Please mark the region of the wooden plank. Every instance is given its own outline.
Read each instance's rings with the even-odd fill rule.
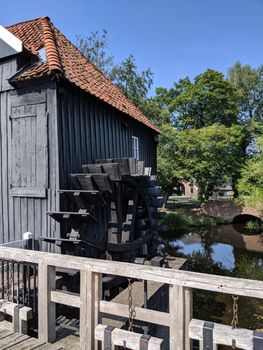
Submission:
[[[38,350],[64,350],[66,349],[62,346],[51,344],[45,344],[40,346],[34,349]]]
[[[95,329],[98,323],[99,305],[99,301],[101,297],[101,277],[97,274],[89,271],[81,270],[80,275],[80,350],[88,350],[92,349],[97,350],[98,345],[94,338]]]
[[[8,79],[9,79],[16,73],[17,69],[17,62],[16,58],[13,58],[9,60],[4,62],[1,62],[0,66],[2,69],[2,75],[1,73],[0,75],[0,91],[7,91],[13,89],[13,87],[9,84]],[[1,72],[1,70],[0,69],[0,74]]]
[[[121,329],[115,328],[112,332],[112,343],[116,346],[124,346],[124,342],[126,342],[126,348],[129,349],[136,350],[140,350],[140,341],[142,334],[131,332]],[[149,339],[148,346],[148,350],[160,350],[163,342],[163,340],[158,338],[152,337]],[[101,324],[96,327],[95,332],[95,338],[100,341],[103,342],[104,338],[104,334],[105,328],[108,326],[104,325],[101,325]]]
[[[55,303],[59,303],[65,305],[71,306],[73,307],[80,308],[80,295],[76,293],[68,292],[69,291],[54,290],[56,291],[51,291],[51,301]]]
[[[29,336],[16,333],[13,334],[8,336],[0,340],[0,346],[1,350],[10,349],[11,346],[15,344],[16,345],[22,343],[24,340],[29,339]]]
[[[9,192],[11,196],[16,197],[22,197],[39,198],[46,198],[46,188],[37,188],[19,187],[12,187]]]
[[[60,190],[57,192],[66,195],[71,201],[75,201],[80,209],[86,209],[91,206],[89,205],[94,205],[94,204],[102,206],[106,206],[107,203],[100,192],[96,190]]]
[[[100,164],[84,164],[83,166],[82,164],[82,169],[84,173],[102,173],[102,168]]]
[[[39,104],[37,105],[21,106],[17,108],[12,108],[11,120],[12,122],[12,144],[11,148],[12,152],[12,187],[22,187],[22,196],[29,196],[32,190],[34,196],[44,197],[45,193],[35,193],[35,189],[42,189],[48,187],[48,163],[47,140],[47,121],[46,104]],[[17,196],[21,196],[20,191],[14,188],[13,194]],[[28,194],[24,187],[29,188],[29,192]]]
[[[108,173],[110,177],[111,180],[120,180],[121,178],[118,164],[116,163],[104,163],[102,164],[101,164],[104,171],[104,173]]]
[[[48,167],[49,169],[48,161],[49,163],[48,156],[48,114],[46,111],[46,104],[39,104],[35,106],[37,115],[35,131],[37,136],[36,141],[34,152],[34,156],[36,160],[36,188],[48,188]]]
[[[135,307],[136,320],[157,324],[165,326],[170,326],[171,322],[169,313],[168,313],[157,311],[150,309],[150,310],[138,307]],[[100,312],[101,312],[122,317],[129,318],[129,314],[128,305],[102,300],[101,302],[100,300]]]
[[[1,246],[8,247],[19,248],[23,248],[27,247],[27,246],[29,242],[28,240],[23,240],[25,239],[22,240],[14,241],[1,244]]]
[[[8,153],[8,160],[9,158],[8,165],[8,171],[7,175],[8,179],[8,185],[9,189],[10,189],[12,178],[12,162],[11,157],[12,149],[11,151],[12,143],[11,141],[12,137],[12,129],[11,120],[8,124],[7,137],[8,141],[8,145],[7,149]],[[9,218],[9,241],[15,240],[16,238],[16,234],[14,230],[14,200],[10,195],[9,198],[9,206],[8,210]],[[11,115],[11,106],[10,95],[8,95],[8,107],[7,111],[9,116]],[[21,238],[20,236],[19,239]]]
[[[46,101],[46,92],[45,90],[41,92],[30,92],[22,94],[21,93],[20,95],[18,91],[13,91],[11,97],[11,103],[12,107],[19,106],[34,104],[45,103]]]
[[[14,334],[14,332],[10,330],[6,329],[0,329],[0,345],[1,343],[1,339],[3,339],[13,334]]]
[[[8,93],[1,93],[1,99],[0,103],[1,107],[1,126],[0,124],[1,130],[1,147],[0,147],[2,162],[1,166],[2,176],[1,190],[2,202],[3,224],[3,228],[4,240],[5,242],[9,241],[10,236],[9,229],[9,206],[8,193],[9,181],[7,172],[10,159],[10,155],[8,153],[8,141],[9,143],[8,136],[8,113],[10,113],[8,105],[8,100],[9,98]]]
[[[109,274],[126,277],[137,278],[139,275],[141,279],[163,283],[172,284],[190,288],[244,296],[263,299],[263,281],[245,279],[206,274],[188,271],[168,269],[128,263],[123,262],[111,261],[73,256],[63,255],[50,253],[12,248],[0,247],[0,258],[8,260],[11,259],[40,264],[42,263],[63,268],[91,271],[104,274]]]
[[[50,344],[46,343],[47,344],[41,345],[35,348],[37,350],[64,350],[66,349],[62,346],[54,344]]]
[[[113,163],[117,163],[119,167],[119,170],[121,175],[130,175],[131,173],[130,169],[129,158],[114,158],[112,159]]]
[[[213,334],[213,340],[214,344],[219,344],[228,346],[232,346],[232,340],[235,339],[236,341],[236,348],[247,350],[253,350],[253,330],[244,329],[240,328],[232,329],[232,326],[224,325],[222,324],[214,323]],[[192,319],[189,326],[189,336],[190,338],[202,341],[203,339],[203,329],[204,321],[202,320]]]
[[[185,327],[184,320],[184,289],[182,286],[174,285],[169,285],[169,309],[171,326],[170,327],[170,335],[169,339],[170,343],[170,350],[180,350],[184,349],[185,342],[184,335],[184,330],[185,332],[184,325]]]
[[[144,166],[145,162],[143,161],[137,161],[137,174],[142,175],[144,175]]]
[[[49,266],[44,262],[40,262],[38,269],[38,284],[39,282],[38,291],[38,336],[41,341],[47,342],[51,342],[55,341],[56,337],[56,308],[55,304],[51,300],[51,291],[55,290],[56,276],[56,270],[54,266]]]
[[[185,319],[185,323],[184,327],[185,331],[184,338],[185,336],[185,350],[191,350],[192,348],[192,342],[189,336],[189,331],[188,333],[189,325],[193,316],[193,290],[189,288],[184,288],[184,307]]]
[[[4,101],[5,101],[3,98],[4,96],[3,92],[0,96],[0,130],[2,137],[1,136],[0,147],[0,229],[2,233],[3,231],[2,237],[0,237],[0,242],[7,242],[5,235],[9,233],[5,231],[3,227],[4,223],[3,208],[3,194],[4,196],[3,190],[3,186],[2,181],[5,177],[5,174],[3,174],[2,157],[3,159],[2,149],[2,145],[5,141],[6,143],[6,138],[5,134],[2,129],[2,118],[6,118],[6,110]],[[2,70],[3,68],[0,64],[0,75],[1,77]],[[0,80],[0,90],[1,88],[1,78]]]
[[[38,340],[39,339],[32,338],[28,338],[30,339],[26,339],[18,344],[13,344],[15,345],[11,346],[10,350],[31,350],[40,348],[41,345],[42,347],[45,343]],[[1,340],[0,342],[0,347],[1,345]]]
[[[14,309],[17,305],[16,303],[10,302],[5,302],[4,300],[0,299],[0,312],[7,314],[13,317],[14,315]],[[24,321],[28,321],[28,320],[32,319],[32,310],[30,307],[24,306],[19,310],[19,318]]]
[[[38,115],[29,112],[25,112],[25,113],[13,115],[10,116],[11,121],[12,120],[20,118],[34,118]]]
[[[101,323],[101,316],[99,312],[100,302],[102,298],[102,278],[101,274],[95,273],[93,276],[93,300],[94,310],[93,308],[94,316],[94,322],[93,337],[95,340],[95,329],[98,324]],[[99,349],[99,345],[97,341],[95,341],[94,348],[94,350],[98,350]]]

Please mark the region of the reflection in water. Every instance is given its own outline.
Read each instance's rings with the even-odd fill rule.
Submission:
[[[167,235],[165,233],[162,238],[164,245],[160,248],[163,253],[167,253],[174,256],[182,256],[188,258],[190,269],[195,271],[220,275],[232,276],[259,280],[263,280],[263,239],[261,235],[248,235],[241,225],[221,225],[214,228],[197,232],[189,232],[180,234],[176,233]],[[194,293],[194,317],[219,323],[230,324],[232,317],[232,296],[222,294],[196,290]],[[263,303],[258,300],[244,297],[239,297],[239,326],[252,329],[263,329]]]
[[[191,255],[198,252],[202,254],[206,253],[202,241],[201,236],[196,233],[194,234],[185,234],[181,237],[175,241],[169,242],[169,246],[177,249],[177,253],[185,255]],[[220,243],[212,243],[210,247],[212,252],[211,257],[213,261],[222,264],[223,267],[230,270],[234,268],[235,263],[235,259],[232,246],[228,244]]]
[[[165,243],[165,250],[170,252],[168,253],[174,255],[175,252],[180,255],[189,256],[196,252],[204,253],[208,254],[210,252],[212,261],[219,263],[227,270],[233,270],[235,267],[235,263],[239,256],[247,255],[254,258],[257,266],[262,268],[263,263],[262,259],[263,255],[263,236],[259,234],[255,235],[247,235],[242,225],[219,225],[219,226],[206,230],[201,230],[197,232],[193,232],[178,234],[177,231],[174,237],[170,234],[167,240],[165,236],[161,238]],[[242,235],[242,228],[244,233]]]

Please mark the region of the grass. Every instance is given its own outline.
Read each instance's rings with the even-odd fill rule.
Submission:
[[[161,224],[169,231],[179,231],[192,229],[203,228],[208,228],[213,227],[219,224],[224,224],[225,222],[223,219],[203,214],[200,212],[201,202],[197,200],[191,198],[179,197],[171,198],[174,200],[168,202],[166,206],[166,216],[161,220]]]
[[[206,228],[213,227],[219,224],[223,224],[224,220],[219,218],[205,215],[187,215],[182,213],[174,212],[168,212],[162,221],[161,224],[165,226],[170,230],[184,230],[196,228]]]

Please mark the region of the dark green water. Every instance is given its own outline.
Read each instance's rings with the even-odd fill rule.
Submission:
[[[160,246],[161,252],[174,256],[187,257],[189,264],[189,268],[194,271],[209,273],[220,275],[238,277],[259,280],[263,280],[263,236],[259,235],[248,235],[242,225],[220,225],[208,230],[192,231],[181,233],[165,233],[161,238],[164,244]],[[201,291],[194,291],[194,318],[213,321],[219,323],[230,324],[232,319],[232,307],[233,301],[231,295]],[[239,326],[245,328],[263,330],[263,302],[252,298],[240,297],[238,301],[238,306]]]

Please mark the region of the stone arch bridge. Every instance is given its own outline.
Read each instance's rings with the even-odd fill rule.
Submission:
[[[229,223],[235,222],[237,220],[245,216],[250,216],[263,220],[263,213],[258,210],[255,208],[238,205],[236,204],[232,201],[223,201],[221,202],[207,202],[202,205],[201,210],[202,213],[208,215],[220,218]]]

